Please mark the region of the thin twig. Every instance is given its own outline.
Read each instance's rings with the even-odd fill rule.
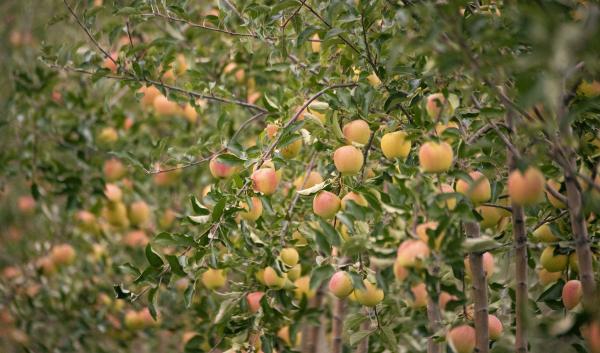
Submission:
[[[298,7],[296,9],[289,18],[288,17],[280,27],[281,27],[284,31],[287,25],[293,17],[295,17],[303,7],[304,3],[307,0],[301,0],[301,2],[302,4]]]
[[[91,33],[90,31],[83,23],[77,15],[73,9],[67,1],[68,0],[63,0],[64,3],[70,13],[74,18],[78,24],[84,31],[89,38],[98,49],[103,53],[105,57],[112,61],[117,67],[119,65],[118,64],[116,60],[104,49],[94,37]]]

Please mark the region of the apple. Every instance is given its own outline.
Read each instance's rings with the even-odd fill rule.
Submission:
[[[105,187],[104,193],[106,197],[110,202],[115,203],[120,202],[122,199],[122,192],[120,188],[115,184],[106,184]]]
[[[563,286],[562,293],[562,299],[564,306],[568,311],[576,307],[581,301],[583,295],[581,282],[578,280],[570,280]]]
[[[443,205],[449,210],[454,210],[455,206],[456,208],[457,201],[455,197],[450,197],[452,198],[446,198]],[[440,194],[449,193],[454,193],[455,191],[453,187],[449,184],[445,183],[440,185]]]
[[[425,143],[420,147],[418,156],[419,158],[419,163],[422,170],[427,173],[439,173],[448,171],[452,165],[453,155],[452,147],[447,142],[438,142],[430,141]]]
[[[141,248],[146,246],[149,242],[149,238],[143,230],[134,230],[127,232],[123,239],[123,243],[128,246],[134,248]]]
[[[35,200],[32,196],[28,195],[24,196],[20,196],[17,201],[20,212],[27,215],[30,215],[34,213],[36,205],[36,201]]]
[[[586,339],[589,349],[590,353],[600,353],[600,321],[593,321],[588,324],[582,328],[582,335]]]
[[[177,214],[174,210],[170,209],[165,209],[158,221],[160,228],[165,229],[169,229],[173,224],[177,216]]]
[[[102,217],[110,224],[115,227],[129,227],[129,221],[127,215],[127,209],[125,205],[121,202],[111,202],[103,208],[102,213]]]
[[[596,80],[590,82],[586,80],[583,80],[579,85],[577,89],[577,94],[586,97],[591,98],[595,97],[600,96],[600,81],[596,81]]]
[[[348,144],[356,143],[366,145],[370,139],[371,133],[370,127],[366,121],[359,119],[350,122],[344,125],[342,129],[345,138]]]
[[[140,102],[141,102],[142,106],[147,107],[149,107],[153,106],[154,101],[157,96],[161,95],[161,94],[160,90],[156,87],[152,85],[148,86],[143,86],[137,91],[139,92],[143,94],[143,95]]]
[[[438,136],[441,136],[447,129],[451,128],[455,129],[459,129],[459,125],[455,122],[451,121],[447,123],[439,122],[435,125],[435,131]],[[446,141],[451,141],[454,139],[452,138],[447,138]]]
[[[265,195],[270,195],[274,194],[277,188],[279,181],[276,171],[272,168],[262,168],[253,172],[251,176],[254,191],[262,193]]]
[[[543,196],[546,182],[544,176],[537,168],[530,167],[523,173],[517,169],[511,172],[508,179],[508,193],[513,203],[520,205],[532,205],[540,201]]]
[[[472,182],[471,183],[461,179],[458,180],[455,187],[456,192],[460,193],[464,195],[474,204],[479,204],[488,201],[491,197],[491,187],[490,183],[488,179],[485,175],[478,171],[473,171],[469,173],[470,178],[471,176]]]
[[[420,240],[409,239],[402,242],[398,248],[396,261],[399,266],[408,267],[406,268],[414,267],[419,268],[423,260],[429,257],[430,253],[430,250],[427,244]]]
[[[75,260],[76,256],[76,252],[74,248],[69,244],[62,244],[56,245],[52,248],[50,255],[52,261],[55,265],[59,266],[68,265],[72,264]]]
[[[427,307],[428,295],[425,283],[421,282],[411,287],[411,292],[413,296],[413,300],[412,301],[411,306],[416,309],[423,308]]]
[[[485,252],[482,256],[484,270],[486,278],[488,278],[492,275],[493,275],[495,268],[495,261],[493,255],[489,252]],[[467,276],[472,277],[470,262],[468,257],[466,257],[464,261],[465,271],[467,275]]]
[[[196,110],[191,104],[187,103],[184,107],[182,113],[183,115],[190,124],[194,124],[197,122],[198,118],[198,114]]]
[[[323,182],[323,178],[322,177],[319,173],[315,171],[311,171],[308,175],[309,176],[303,175],[302,175],[296,178],[293,183],[297,190],[307,189],[312,187]]]
[[[353,146],[347,145],[339,148],[335,151],[333,157],[335,166],[338,171],[343,175],[353,175],[358,173],[362,168],[364,162],[363,155],[360,150]]]
[[[118,53],[116,52],[111,52],[109,58],[108,56],[104,58],[103,63],[103,67],[109,70],[113,73],[117,73],[118,68],[117,64],[114,62],[116,61],[118,57]]]
[[[551,283],[553,283],[559,280],[562,276],[562,272],[550,272],[543,268],[542,268],[537,271],[538,276],[538,279],[541,285],[545,287],[547,285]]]
[[[292,339],[290,335],[290,329],[287,325],[280,328],[277,333],[277,337],[281,339],[285,344],[287,346],[292,346],[292,344],[300,344],[301,337],[300,333],[296,333],[296,334],[292,341]]]
[[[365,279],[363,282],[365,288],[356,288],[354,292],[355,292],[356,298],[359,303],[365,306],[371,307],[375,306],[379,303],[384,299],[384,292],[380,289],[374,284]]]
[[[177,103],[169,100],[166,96],[160,94],[155,98],[153,102],[153,106],[156,112],[160,116],[173,116],[179,114],[181,111],[181,109]]]
[[[306,239],[300,232],[296,230],[292,234],[292,240],[294,241],[296,246],[301,247],[308,245],[308,241]]]
[[[367,80],[372,87],[376,88],[380,86],[382,82],[376,73],[371,73],[371,74],[367,76]]]
[[[446,339],[452,350],[456,353],[471,353],[475,350],[476,338],[475,330],[473,327],[466,325],[462,325],[452,328],[448,333]]]
[[[310,38],[314,41],[311,41],[311,49],[313,53],[319,53],[321,49],[321,45],[320,38],[317,32]]]
[[[328,219],[334,217],[339,210],[341,206],[341,201],[339,197],[333,193],[326,191],[322,191],[317,194],[313,200],[313,212],[317,215],[323,218]]]
[[[345,271],[339,271],[334,273],[330,279],[328,286],[330,292],[340,299],[346,298],[354,289],[352,283],[350,275]]]
[[[129,220],[132,225],[137,226],[142,226],[148,223],[150,219],[150,209],[147,203],[143,200],[139,200],[132,203],[129,208]]]
[[[420,240],[429,245],[429,236],[427,233],[428,230],[436,230],[439,223],[434,221],[430,221],[417,225],[416,229],[416,233]],[[439,249],[444,237],[444,233],[441,233],[436,240],[435,238],[435,243],[436,249]]]
[[[488,332],[490,340],[494,340],[494,341],[498,340],[501,336],[503,331],[503,327],[502,323],[497,317],[497,316],[491,314],[489,315],[488,316]]]
[[[555,207],[556,208],[562,209],[566,208],[567,205],[560,200],[554,196],[548,191],[546,191],[546,196],[551,205]],[[553,179],[547,181],[547,183],[548,187],[554,190],[559,193],[561,188],[561,183]]]
[[[545,223],[541,225],[541,226],[534,230],[532,234],[535,241],[539,242],[543,242],[547,243],[554,242],[558,241],[559,239],[553,232],[551,228],[548,223]]]
[[[281,250],[279,257],[283,263],[291,267],[292,267],[298,264],[299,258],[299,254],[298,252],[295,248],[289,247]]]
[[[566,268],[568,260],[567,255],[561,254],[555,254],[555,247],[549,246],[544,249],[541,255],[540,259],[540,263],[544,269],[550,272],[558,272],[562,271]]]
[[[409,273],[410,272],[397,261],[395,261],[393,267],[394,277],[395,275],[396,280],[400,281],[400,282],[404,280],[408,277]]]
[[[569,256],[568,258],[568,262],[570,269],[576,273],[579,273],[579,269],[578,258],[576,252],[572,252]]]
[[[115,143],[118,139],[118,133],[115,128],[111,127],[105,127],[98,133],[97,138],[98,143],[102,145],[111,145]]]
[[[223,269],[218,269],[208,268],[203,274],[202,272],[201,280],[203,284],[206,288],[211,290],[216,289],[223,287],[226,283],[227,279]]]
[[[167,172],[161,172],[154,174],[153,181],[158,186],[170,186],[175,184],[178,180],[182,172],[182,168],[178,168]],[[155,168],[159,171],[161,167],[158,163]],[[165,169],[170,169],[169,167]]]
[[[310,289],[310,276],[303,276],[295,280],[294,284],[296,288],[294,290],[294,295],[297,300],[301,300],[304,295],[309,300],[313,298],[316,294],[316,290]]]
[[[257,292],[252,292],[248,294],[247,294],[246,298],[248,305],[248,306],[251,312],[254,313],[258,312],[261,307],[260,302],[263,297],[265,293],[261,291],[255,291]]]
[[[151,327],[156,325],[157,323],[152,317],[151,313],[147,307],[146,307],[138,311],[138,316],[144,328],[145,327]]]
[[[454,301],[458,301],[458,297],[455,296],[448,293],[449,292],[442,291],[439,296],[438,300],[440,309],[444,311],[448,303]]]
[[[242,202],[240,206],[245,210],[240,212],[241,218],[247,221],[255,221],[262,215],[263,207],[261,200],[257,197],[251,197],[251,206],[248,205],[247,202]]]
[[[408,138],[407,132],[402,131],[397,131],[388,133],[382,136],[380,144],[382,152],[387,159],[392,159],[399,158],[404,160],[408,157],[411,147],[411,142]]]
[[[215,178],[221,178],[225,179],[230,177],[238,171],[236,167],[230,164],[225,162],[221,162],[219,159],[220,156],[215,156],[210,160],[209,164],[209,168],[211,175]]]
[[[143,328],[144,326],[143,320],[137,312],[133,310],[128,310],[125,315],[124,320],[125,327],[130,330],[138,330]]]
[[[279,275],[273,268],[269,266],[264,269],[263,277],[265,284],[266,285],[270,288],[279,289],[283,287],[287,279],[285,274]]]
[[[126,172],[126,168],[124,166],[117,158],[112,158],[105,161],[103,167],[103,171],[106,181],[113,182],[120,179],[124,176]]]
[[[50,256],[46,256],[39,258],[36,262],[36,268],[40,269],[44,276],[50,276],[54,274],[57,270],[56,266],[54,262],[50,254]]]
[[[503,217],[503,213],[502,213],[500,208],[491,206],[485,206],[483,205],[476,208],[477,212],[484,218],[480,221],[480,225],[482,229],[486,229],[495,227],[500,221]]]
[[[351,201],[355,202],[358,205],[363,207],[367,207],[369,206],[368,202],[361,194],[354,192],[348,192],[341,200],[341,208],[345,210],[348,202]]]
[[[451,116],[454,112],[454,109],[450,103],[446,99],[443,93],[435,93],[429,95],[426,99],[426,111],[429,116],[432,120],[436,121],[442,118]]]
[[[235,79],[238,83],[242,83],[244,82],[246,77],[245,72],[246,71],[242,68],[237,69],[234,74]]]
[[[299,263],[295,265],[292,268],[287,271],[287,277],[290,281],[294,281],[300,277],[302,270],[301,264]]]
[[[265,128],[264,130],[269,139],[273,139],[277,134],[279,130],[279,126],[277,124],[269,123]]]
[[[284,158],[289,159],[295,158],[300,152],[301,149],[303,145],[303,141],[302,138],[298,138],[284,147],[281,148],[280,151],[281,154]]]

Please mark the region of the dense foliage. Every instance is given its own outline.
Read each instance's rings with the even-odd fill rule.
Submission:
[[[600,195],[600,60],[600,7],[592,1],[388,1],[381,0],[181,1],[3,1],[0,55],[7,77],[0,77],[3,113],[0,122],[0,349],[4,352],[447,352],[536,352],[549,347],[557,352],[600,352],[600,315],[597,296]]]

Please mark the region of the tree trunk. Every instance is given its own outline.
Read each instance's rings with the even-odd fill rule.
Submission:
[[[516,320],[515,343],[515,351],[518,353],[527,353],[528,347],[526,320],[526,313],[528,302],[527,258],[527,236],[524,219],[524,211],[522,206],[512,203],[512,215],[513,233],[515,248],[515,257],[516,299],[515,308]],[[510,172],[516,168],[516,162],[515,157],[510,148],[507,148],[508,164]],[[506,121],[509,128],[509,133],[512,134],[513,130],[512,112],[509,112],[506,118]]]
[[[487,286],[486,277],[483,265],[483,254],[471,252],[469,258],[471,270],[472,284],[472,292],[475,312],[474,317],[476,336],[476,352],[481,353],[488,353],[489,349],[488,315],[487,292]],[[480,228],[478,223],[474,222],[466,222],[465,227],[467,237],[472,238],[476,238],[480,236]]]
[[[594,310],[598,299],[596,296],[596,285],[594,277],[591,251],[587,228],[582,209],[582,197],[575,176],[572,172],[575,166],[571,165],[571,170],[565,170],[565,178],[567,193],[568,206],[571,225],[575,241],[576,254],[578,259],[580,280],[582,284],[584,309],[588,310]]]
[[[368,353],[369,340],[369,336],[367,336],[361,341],[360,342],[357,348],[356,353]],[[370,329],[370,320],[368,319],[362,323],[361,326],[361,330],[365,331]],[[368,317],[368,312],[367,315]]]
[[[429,326],[430,335],[428,339],[428,344],[427,353],[443,353],[444,344],[435,342],[433,336],[441,327],[441,315],[440,311],[439,304],[429,296],[427,306],[427,311]]]
[[[343,320],[345,312],[345,300],[336,298],[335,301],[332,318],[332,353],[341,353],[343,347],[342,340]]]
[[[436,255],[431,270],[431,275],[436,278],[435,293],[428,293],[427,312],[430,335],[428,338],[427,353],[444,353],[444,343],[435,342],[433,335],[439,331],[442,327],[441,320],[441,314],[439,304],[439,300],[440,288],[438,274],[439,276],[439,268],[437,254]],[[433,299],[435,296],[436,300]]]
[[[304,329],[306,333],[303,337],[302,352],[309,353],[317,353],[319,345],[319,338],[320,324],[318,324],[313,326],[309,326]],[[323,287],[319,287],[315,296],[312,301],[312,308],[320,308],[322,303],[324,294],[322,288]]]

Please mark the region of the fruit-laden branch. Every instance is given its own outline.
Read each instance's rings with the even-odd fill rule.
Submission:
[[[189,163],[165,169],[149,170],[145,169],[147,174],[157,174],[179,170],[184,169],[204,163],[209,161],[216,156],[226,151],[227,151],[227,147],[222,147],[222,148],[212,153],[206,157],[200,159]],[[229,142],[230,143],[235,140],[240,133],[249,125],[253,122],[259,120],[267,114],[265,113],[261,112],[248,119],[243,123],[240,126],[234,133],[231,138]]]
[[[483,253],[470,252],[469,259],[471,271],[472,289],[472,293],[474,305],[474,319],[476,335],[476,352],[481,353],[488,353],[489,349],[488,314],[487,286],[486,275],[483,264]],[[465,222],[465,230],[468,238],[476,238],[480,237],[480,227],[478,223],[474,222]]]
[[[516,316],[515,349],[517,353],[527,353],[528,345],[526,319],[528,300],[527,261],[527,235],[525,227],[525,219],[523,206],[517,204],[512,201],[512,215],[513,233],[516,262],[515,264],[516,294],[515,312]],[[510,148],[507,148],[508,171],[511,172],[516,169],[516,159]],[[506,120],[510,135],[514,132],[513,113],[510,110],[506,117]]]
[[[580,186],[577,180],[577,155],[574,148],[566,143],[561,143],[556,136],[554,143],[554,150],[555,154],[562,153],[563,163],[559,163],[564,171],[567,196],[567,209],[569,210],[571,226],[574,235],[575,245],[579,268],[579,274],[583,292],[583,304],[585,309],[591,311],[596,309],[596,305],[598,301],[596,294],[597,289],[593,271],[592,255],[586,221],[584,216],[582,195]],[[563,141],[573,141],[573,133],[569,118],[566,96],[565,92],[567,88],[563,87],[563,91],[559,97],[558,105],[557,120]],[[584,66],[581,62],[574,66],[578,69]],[[568,75],[573,71],[567,71]],[[565,81],[567,77],[565,74]]]
[[[316,100],[322,95],[328,91],[332,89],[354,87],[358,85],[355,83],[345,83],[341,84],[335,84],[324,88],[318,92],[306,101],[297,111],[292,118],[288,120],[281,130],[285,131],[294,123],[295,123],[311,103]],[[279,143],[283,135],[281,134],[276,137],[276,138],[271,144],[268,148],[263,154],[257,163],[257,168],[260,168],[265,161],[270,157]]]
[[[249,103],[243,101],[219,97],[212,95],[207,95],[174,86],[158,81],[146,78],[139,78],[126,70],[127,76],[111,75],[105,75],[106,78],[116,79],[126,81],[134,81],[143,82],[154,85],[193,97],[222,102],[235,104],[262,112],[268,112],[265,108]],[[66,0],[63,0],[69,12],[96,47],[106,57],[119,67],[117,62],[99,43],[93,36],[88,28],[86,27]],[[71,71],[93,75],[96,74],[93,72],[76,68],[62,67],[55,65],[50,65],[51,67],[60,68],[66,71]]]
[[[113,75],[109,74],[102,77],[122,81],[135,81],[158,86],[168,90],[171,90],[185,96],[224,103],[237,105],[258,111],[262,113],[269,113],[266,109],[257,105],[251,104],[243,101],[211,95],[204,94],[194,91],[188,90],[151,79],[132,76]],[[80,68],[76,68],[68,66],[62,66],[50,63],[46,63],[49,67],[58,70],[62,70],[66,72],[73,72],[88,75],[95,75],[95,72]]]

